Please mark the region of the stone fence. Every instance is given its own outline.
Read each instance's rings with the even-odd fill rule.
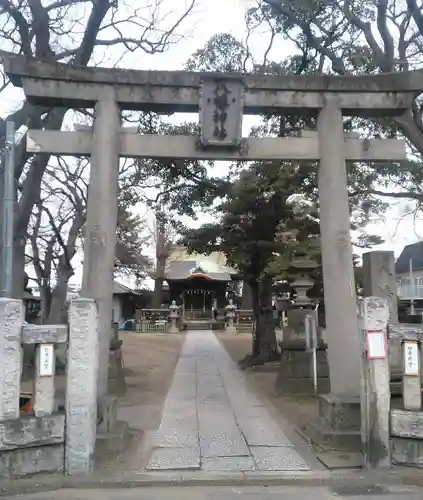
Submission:
[[[77,299],[71,302],[69,313],[69,325],[24,325],[24,306],[21,300],[0,298],[0,480],[36,473],[63,472],[70,474],[85,473],[92,471],[97,422],[97,392],[99,337],[97,307],[94,301],[89,299]],[[23,345],[34,345],[36,354],[35,371],[33,379],[32,402],[33,412],[21,413],[21,375],[23,368]],[[55,362],[57,345],[68,344],[67,375],[65,390],[65,409],[59,410],[56,387]]]
[[[238,333],[246,332],[251,334],[253,327],[253,310],[238,310],[235,306],[230,305],[223,309],[217,311],[215,318],[212,311],[194,310],[189,310],[183,311],[175,304],[168,308],[156,309],[144,309],[140,310],[136,320],[133,324],[134,330],[143,333],[172,333],[172,319],[175,319],[175,325],[179,330],[183,330],[183,323],[187,321],[197,322],[198,321],[222,322],[222,328],[226,329],[231,328],[231,320]]]
[[[239,334],[244,332],[251,333],[253,329],[254,317],[253,310],[241,310],[236,311],[236,329]]]
[[[423,423],[422,400],[422,349],[423,331],[421,326],[402,325],[398,326],[389,326],[388,331],[389,339],[401,342],[402,348],[402,397],[399,404],[392,400],[390,418],[392,463],[402,465],[423,467]]]

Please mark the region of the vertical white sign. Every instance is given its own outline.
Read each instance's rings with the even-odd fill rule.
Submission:
[[[415,341],[405,341],[403,345],[404,347],[404,374],[408,376],[419,376],[420,372],[419,351],[419,344]]]
[[[39,346],[39,377],[50,377],[54,375],[54,344],[43,344]]]
[[[386,336],[384,331],[367,331],[367,339],[368,355],[368,359],[385,359],[387,356],[387,343]]]

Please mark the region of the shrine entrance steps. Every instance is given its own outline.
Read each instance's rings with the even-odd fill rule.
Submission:
[[[212,318],[208,320],[190,320],[185,322],[188,331],[208,331],[212,329],[213,322]]]
[[[264,403],[248,387],[246,377],[232,360],[211,331],[188,331],[186,338],[163,409],[161,423],[156,433],[154,444],[146,469],[150,471],[181,470],[222,471],[310,471],[313,459],[308,447],[301,441],[297,447],[273,419]]]

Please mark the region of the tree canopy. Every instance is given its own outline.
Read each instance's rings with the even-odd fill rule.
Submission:
[[[353,74],[372,74],[384,72],[402,72],[422,68],[423,60],[422,42],[423,38],[423,18],[422,11],[416,0],[397,1],[393,0],[341,0],[312,2],[276,0],[264,0],[256,7],[249,9],[246,16],[247,25],[253,30],[264,23],[270,32],[272,40],[282,39],[293,44],[297,50],[297,56],[304,61],[300,73],[307,73],[311,65],[315,73]],[[422,184],[423,126],[420,95],[416,95],[415,99],[404,113],[389,119],[353,120],[355,128],[377,137],[405,137],[413,154],[399,169],[389,165],[369,173],[363,188],[371,195],[401,199],[410,199],[416,201],[416,209],[420,211],[423,199]]]

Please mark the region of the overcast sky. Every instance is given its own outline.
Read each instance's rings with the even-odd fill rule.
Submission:
[[[132,69],[180,70],[184,63],[195,50],[202,47],[215,33],[228,32],[240,39],[245,39],[244,20],[245,8],[249,5],[254,4],[254,0],[201,0],[197,9],[184,27],[188,32],[180,42],[164,54],[140,57],[138,52],[136,57],[130,54],[124,58],[124,65]],[[419,221],[414,221],[412,217],[406,217],[401,220],[404,212],[404,204],[393,201],[390,211],[381,220],[377,220],[369,227],[369,231],[376,233],[383,237],[386,242],[377,249],[394,250],[398,256],[405,244],[412,243],[423,237],[423,223]],[[3,117],[17,106],[22,96],[21,90],[11,88],[8,92],[8,99],[2,99],[0,113]],[[260,34],[253,39],[250,47],[259,60],[267,45],[267,40],[265,34]],[[272,53],[274,60],[280,60],[287,56],[292,49],[291,45],[279,41]],[[168,6],[182,9],[186,0],[169,0]],[[246,118],[244,129],[246,133],[255,119]],[[227,168],[227,164],[221,164],[216,166],[218,172],[224,173]],[[81,275],[79,270],[74,281],[79,282]],[[141,3],[145,0],[131,0],[135,3]],[[144,212],[141,206],[140,213]],[[180,121],[181,117],[175,119]]]

